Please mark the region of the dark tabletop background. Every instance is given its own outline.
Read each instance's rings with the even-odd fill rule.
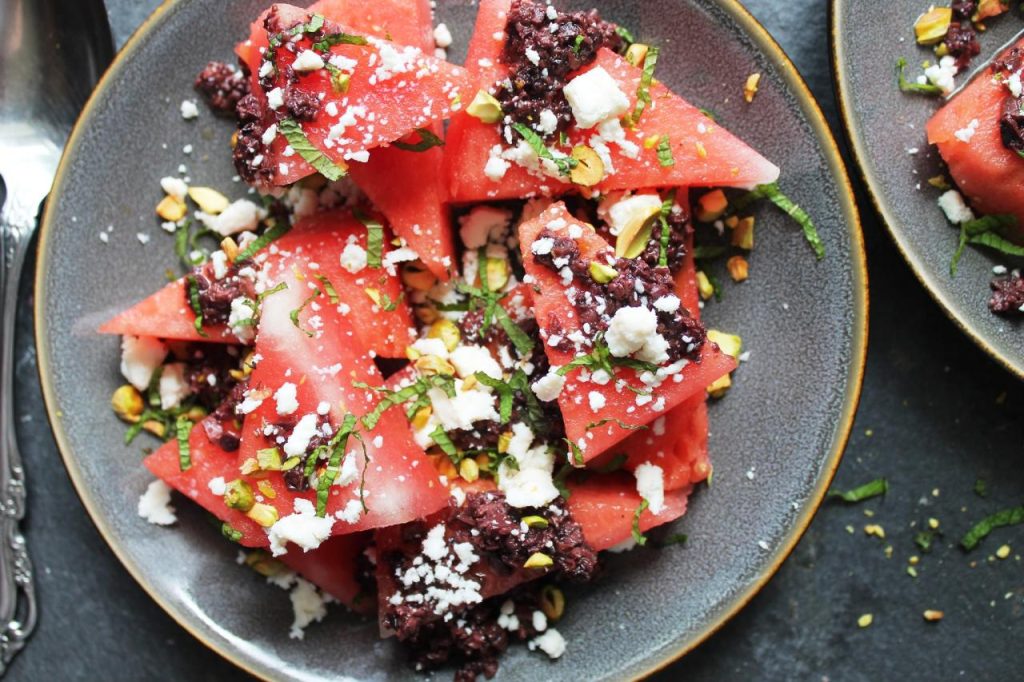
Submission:
[[[955,545],[972,522],[994,511],[1024,502],[1024,387],[960,333],[913,278],[858,185],[868,251],[871,288],[870,347],[860,411],[835,485],[846,489],[883,475],[890,481],[888,496],[858,505],[825,504],[790,560],[747,608],[701,648],[660,675],[658,679],[721,680],[1024,680],[1024,564],[1024,527],[1000,530],[969,555]],[[17,410],[30,491],[27,537],[37,573],[42,613],[37,632],[8,672],[14,680],[226,680],[246,677],[179,628],[132,580],[100,538],[72,488],[47,425],[35,367],[29,271],[23,284],[19,329]],[[838,137],[842,138],[830,77],[827,0],[747,0],[748,7],[778,39],[808,81]],[[107,0],[115,41],[119,47],[159,0]],[[928,555],[920,553],[912,539],[927,519],[937,519],[945,534]],[[921,616],[925,608],[945,611],[942,622],[926,623]],[[869,537],[862,529],[871,522],[883,526],[886,538]],[[1014,547],[1010,557],[1000,561],[992,555],[1004,542]],[[920,554],[916,579],[907,574],[908,559]],[[978,478],[987,482],[987,498],[972,492]],[[871,613],[872,626],[859,629],[857,617]]]

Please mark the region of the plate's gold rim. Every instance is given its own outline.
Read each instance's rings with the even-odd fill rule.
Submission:
[[[853,106],[850,100],[851,90],[846,80],[846,58],[840,39],[842,18],[839,6],[843,0],[829,0],[831,56],[834,88],[846,139],[852,152],[864,186],[890,237],[916,277],[950,320],[977,345],[1006,369],[1019,378],[1024,378],[1024,358],[1015,359],[1000,351],[983,336],[968,320],[965,316],[958,313],[955,305],[939,288],[936,278],[912,252],[908,242],[894,226],[898,223],[888,204],[883,200],[882,193],[875,188],[881,185],[867,164],[868,154],[863,142],[863,131],[854,123]]]
[[[838,179],[844,215],[851,235],[855,295],[852,355],[843,409],[836,427],[833,444],[816,488],[762,574],[735,597],[719,615],[679,648],[653,660],[639,677],[649,676],[685,655],[717,631],[752,599],[775,574],[807,529],[833,478],[852,429],[863,380],[868,338],[868,288],[866,259],[859,215],[850,181],[838,147],[818,103],[786,54],[765,29],[738,0],[717,0],[774,64],[800,103],[822,146],[834,176]],[[47,329],[44,311],[45,274],[48,270],[48,244],[53,227],[50,222],[50,210],[45,210],[39,232],[34,312],[38,369],[47,413],[57,445],[74,487],[102,537],[129,573],[148,595],[185,630],[213,651],[246,672],[264,679],[266,673],[227,647],[220,646],[199,632],[174,606],[156,593],[141,571],[114,538],[83,481],[81,472],[70,451],[57,406],[48,347],[43,343]],[[66,181],[69,151],[77,147],[91,113],[121,69],[153,30],[166,11],[181,0],[164,0],[133,34],[119,52],[88,100],[70,136],[54,182],[53,193],[58,195]]]

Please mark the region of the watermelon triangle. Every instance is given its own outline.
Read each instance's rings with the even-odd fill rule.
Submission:
[[[777,180],[780,171],[777,167],[683,99],[657,83],[649,89],[654,104],[644,113],[636,130],[627,131],[627,138],[641,148],[636,158],[627,158],[616,145],[610,145],[615,171],[593,189],[604,191],[680,186],[704,187],[723,186],[747,188]],[[453,116],[450,125],[446,164],[451,200],[457,203],[520,198],[541,195],[559,195],[575,188],[558,178],[534,175],[513,163],[500,181],[493,181],[482,172],[494,147],[507,147],[496,124],[488,125],[462,112]],[[508,75],[508,69],[499,60],[505,41],[494,40],[494,35],[504,31],[510,0],[483,0],[466,63],[480,87],[489,88]],[[602,48],[595,63],[579,72],[584,73],[592,68],[602,67],[614,78],[634,107],[642,69],[629,65],[621,56]],[[654,135],[669,135],[675,164],[669,167],[661,167],[656,148],[644,148],[643,142]],[[568,135],[570,142],[566,150],[577,144],[587,144],[595,132],[572,129]]]
[[[369,546],[372,540],[372,533],[366,532],[330,537],[316,549],[308,552],[288,552],[279,558],[284,564],[355,612],[365,614],[373,612],[374,600],[365,594],[359,580],[360,566],[360,556]]]
[[[709,384],[735,367],[734,360],[720,351],[715,344],[708,342],[702,348],[698,361],[688,363],[673,377],[664,381],[654,392],[657,399],[638,406],[634,393],[627,390],[617,390],[614,381],[602,386],[580,380],[581,371],[578,367],[567,374],[567,382],[558,399],[565,424],[567,437],[582,449],[585,460],[589,461],[628,437],[633,432],[619,426],[615,420],[631,425],[645,425],[686,400],[703,392]],[[570,226],[578,227],[583,233],[577,241],[582,256],[588,258],[611,248],[592,226],[576,220],[561,203],[555,203],[537,218],[522,225],[519,233],[524,265],[537,292],[534,298],[535,315],[543,330],[558,324],[559,334],[566,335],[579,330],[578,318],[566,303],[565,296],[566,287],[558,275],[535,261],[530,247],[544,228],[568,238]],[[545,344],[545,350],[552,366],[563,366],[574,360],[574,354]],[[620,368],[616,376],[625,380],[632,386],[642,386],[634,369]],[[590,392],[598,392],[604,399],[604,407],[596,414],[588,405]],[[588,428],[596,422],[604,419],[613,420],[601,426]]]
[[[182,278],[165,286],[158,291],[121,313],[99,327],[98,332],[104,334],[147,336],[179,341],[233,343],[240,343],[226,325],[208,325],[203,327],[204,337],[195,327],[195,315],[188,303],[186,279]]]

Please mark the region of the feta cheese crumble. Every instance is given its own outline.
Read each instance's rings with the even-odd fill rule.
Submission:
[[[645,462],[637,467],[634,473],[636,480],[637,491],[643,499],[647,500],[650,512],[655,515],[659,515],[665,508],[664,499],[664,471],[660,466]]]
[[[974,215],[971,209],[967,205],[963,197],[957,190],[952,189],[947,191],[939,197],[938,204],[945,214],[948,220],[954,224],[960,224],[974,219]]]
[[[629,99],[609,73],[602,67],[597,67],[571,80],[562,90],[569,102],[579,129],[589,129],[608,119],[617,118],[626,113],[630,105]]]
[[[294,502],[294,513],[283,517],[273,524],[268,531],[268,536],[273,556],[281,556],[287,552],[287,543],[291,542],[307,552],[316,548],[329,537],[335,520],[332,516],[320,517],[316,516],[313,503],[303,498],[297,498]]]
[[[151,482],[144,493],[140,497],[138,503],[138,515],[150,523],[165,526],[175,523],[177,519],[174,508],[170,505],[171,499],[171,488],[159,479]]]

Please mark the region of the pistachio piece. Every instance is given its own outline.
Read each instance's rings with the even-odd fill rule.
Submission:
[[[717,344],[722,352],[737,360],[742,351],[742,341],[740,336],[732,334],[728,334],[714,329],[707,330],[707,339],[713,343]]]
[[[523,565],[524,568],[546,568],[553,565],[553,559],[548,555],[542,552],[535,552],[529,557]]]
[[[529,528],[544,529],[548,528],[549,524],[548,520],[541,516],[535,515],[531,515],[522,518],[521,521],[526,524]]]
[[[282,463],[281,470],[284,471],[288,471],[292,469],[300,463],[301,459],[297,456],[294,456],[289,458]]]
[[[158,204],[156,208],[156,212],[159,217],[165,221],[172,222],[176,222],[182,219],[186,215],[187,209],[186,204],[182,201],[167,194]]]
[[[240,467],[240,472],[244,475],[252,475],[260,470],[257,460],[254,458],[247,458]]]
[[[571,157],[579,163],[570,171],[569,176],[572,183],[585,187],[591,187],[602,181],[605,176],[605,166],[600,156],[590,147],[583,145],[577,145],[572,149]]]
[[[732,279],[736,282],[742,282],[749,278],[749,265],[746,259],[739,255],[729,258],[726,265]]]
[[[255,503],[245,515],[264,528],[268,528],[278,521],[279,516],[276,507],[262,503]]]
[[[130,423],[137,423],[139,420],[144,409],[144,402],[142,397],[138,390],[132,385],[124,385],[116,389],[111,399],[111,405],[113,410],[118,417],[123,420]]]
[[[229,262],[234,262],[240,252],[238,245],[232,237],[225,237],[220,244],[221,249],[225,254]]]
[[[933,7],[927,12],[921,15],[914,24],[914,29],[917,42],[922,45],[931,45],[939,42],[946,36],[952,21],[952,9],[948,7]]]
[[[559,620],[564,613],[565,607],[565,596],[561,589],[553,585],[545,585],[542,589],[540,595],[540,601],[541,609],[547,617],[549,621],[554,622]]]
[[[507,452],[512,438],[512,431],[507,431],[500,434],[497,443],[497,450],[499,454],[503,454]]]
[[[466,481],[471,483],[475,481],[479,478],[479,468],[475,460],[471,458],[464,458],[459,465],[459,475]]]
[[[159,438],[165,438],[167,430],[165,424],[159,421],[153,420],[148,420],[142,424],[143,429]]]
[[[479,90],[466,110],[469,115],[474,117],[487,124],[494,124],[501,120],[503,114],[500,102],[494,97],[483,89]]]
[[[698,221],[705,222],[712,222],[720,218],[724,213],[729,205],[723,190],[717,189],[703,195],[698,201],[696,217]]]
[[[190,187],[188,190],[188,195],[199,207],[203,212],[214,215],[221,213],[230,205],[229,199],[219,192],[209,187]]]
[[[417,411],[411,420],[411,424],[416,431],[421,430],[426,426],[432,414],[432,408],[429,406],[425,406]]]
[[[453,376],[456,370],[452,364],[436,355],[423,355],[415,360],[414,365],[416,369],[420,374],[427,375],[436,375]]]
[[[625,57],[626,61],[633,66],[638,66],[642,67],[647,55],[649,49],[648,45],[640,43],[633,43],[628,47]]]
[[[717,399],[722,398],[732,386],[731,375],[726,374],[710,384],[707,388],[707,392],[710,397]]]
[[[657,213],[642,221],[636,219],[631,221],[622,231],[617,238],[615,249],[616,257],[632,259],[638,257],[646,248],[651,238]]]
[[[754,245],[754,228],[755,220],[753,216],[749,216],[739,220],[735,226],[732,234],[731,241],[732,245],[741,249],[749,251],[753,249]]]
[[[589,272],[592,279],[599,284],[606,284],[614,280],[618,275],[618,271],[610,266],[592,260],[589,266]]]
[[[509,268],[508,261],[502,258],[491,258],[489,257],[485,259],[484,270],[484,275],[487,285],[489,291],[500,291],[507,285],[509,278]]]
[[[272,486],[269,481],[265,480],[261,480],[257,482],[257,487],[261,493],[268,499],[276,499],[277,494]]]
[[[256,454],[257,463],[261,471],[279,471],[282,467],[281,453],[277,447],[258,450]]]
[[[272,558],[270,554],[263,550],[257,550],[253,551],[246,555],[245,560],[245,564],[261,575],[268,577],[272,577],[280,574],[286,569],[285,565],[280,561]]]
[[[978,22],[990,17],[997,16],[1007,11],[1010,3],[1006,0],[980,0],[975,13],[971,18],[973,22]]]
[[[748,104],[752,102],[758,90],[759,82],[761,78],[761,73],[754,73],[749,76],[745,82],[743,90],[744,99]]]
[[[244,512],[248,512],[254,507],[255,501],[253,490],[249,484],[239,479],[235,479],[227,484],[223,498],[225,505],[230,508]]]
[[[707,275],[704,271],[698,271],[696,275],[699,295],[702,300],[709,300],[714,295],[715,289]]]

